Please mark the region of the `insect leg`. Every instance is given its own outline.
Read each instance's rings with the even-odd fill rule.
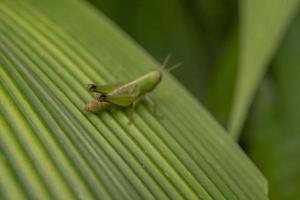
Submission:
[[[131,125],[133,121],[133,114],[135,110],[137,102],[139,101],[137,100],[133,102],[130,110],[128,116],[128,120],[129,118],[128,124]]]
[[[153,114],[157,117],[163,117],[161,115],[157,113],[157,106],[154,100],[151,99],[150,96],[146,95],[145,94],[144,98],[148,103],[151,107],[152,109]]]
[[[110,107],[110,112],[113,113],[114,113],[120,108],[118,106],[114,105],[112,105],[111,109]]]
[[[137,104],[141,99],[141,97],[140,97],[134,101],[133,102],[131,105],[131,107],[129,111],[128,118],[129,120],[128,124],[130,125],[133,121],[133,114],[135,110]]]

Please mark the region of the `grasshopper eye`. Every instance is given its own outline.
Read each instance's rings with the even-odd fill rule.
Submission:
[[[95,91],[97,87],[96,86],[95,84],[89,84],[87,85],[87,89],[90,93],[91,92]]]
[[[96,93],[96,97],[98,101],[105,101],[107,96],[104,94],[100,93]]]

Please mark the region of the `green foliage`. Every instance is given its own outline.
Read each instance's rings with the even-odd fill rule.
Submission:
[[[22,0],[18,1],[2,0],[0,4],[0,114],[1,133],[0,138],[0,198],[11,199],[107,199],[111,198],[134,199],[164,199],[169,198],[198,199],[267,199],[267,185],[265,179],[238,146],[231,139],[222,128],[184,88],[170,76],[166,76],[161,84],[153,94],[153,98],[158,102],[160,111],[165,120],[157,120],[146,105],[140,103],[134,116],[134,124],[129,127],[126,115],[122,110],[115,113],[104,112],[97,115],[82,112],[84,104],[94,98],[84,89],[87,83],[113,83],[122,80],[129,80],[158,67],[158,64],[128,37],[95,9],[81,1],[75,0]]]
[[[300,44],[299,36],[300,34],[300,15],[293,23],[276,56],[271,69],[271,73],[264,82],[263,87],[260,91],[257,99],[255,103],[255,111],[250,120],[244,140],[247,143],[249,154],[266,176],[269,181],[270,189],[270,198],[275,200],[278,199],[298,199],[300,195],[300,168],[299,170],[300,163],[299,159],[300,145],[300,127],[299,123],[300,113],[300,93],[298,92],[300,83],[300,56],[299,58]]]
[[[230,36],[225,43],[217,63],[214,68],[208,89],[208,95],[206,101],[207,107],[212,113],[223,125],[223,126],[227,127],[227,124],[229,116],[234,93],[234,88],[237,68],[238,54],[238,37],[236,32],[233,32]]]
[[[237,139],[241,130],[243,123],[246,118],[248,109],[258,86],[275,51],[289,23],[298,9],[299,0],[241,0],[240,5],[240,39],[239,60],[237,74],[237,78],[235,86],[235,92],[229,122],[229,131],[233,137]]]

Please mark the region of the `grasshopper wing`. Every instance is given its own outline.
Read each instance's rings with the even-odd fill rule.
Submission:
[[[134,96],[126,95],[107,95],[106,99],[107,101],[120,106],[128,106],[134,102],[135,98]]]
[[[94,92],[105,93],[105,94],[109,93],[118,88],[122,86],[124,84],[119,83],[117,84],[110,84],[98,86],[96,88],[94,91]]]

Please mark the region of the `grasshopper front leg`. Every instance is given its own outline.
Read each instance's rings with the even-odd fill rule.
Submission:
[[[146,100],[149,105],[151,106],[152,110],[153,113],[155,117],[161,118],[162,117],[161,115],[157,113],[157,106],[155,102],[156,101],[154,101],[147,95],[144,96],[139,98],[132,103],[130,111],[128,115],[129,122],[128,123],[129,125],[132,124],[133,120],[133,114],[135,110],[137,104],[142,98]]]
[[[135,110],[136,106],[136,105],[140,99],[135,100],[132,104],[131,107],[131,108],[128,115],[128,120],[129,118],[128,124],[131,125],[133,121],[133,114]]]
[[[159,118],[163,117],[157,112],[157,106],[154,100],[151,99],[150,96],[146,95],[145,94],[144,98],[148,103],[152,109],[153,114],[157,117]]]

